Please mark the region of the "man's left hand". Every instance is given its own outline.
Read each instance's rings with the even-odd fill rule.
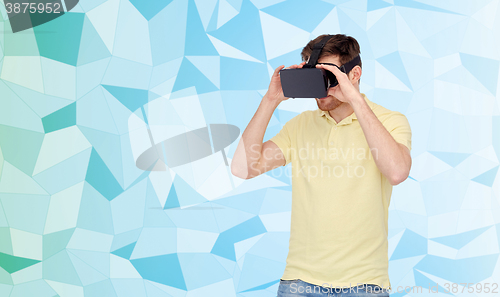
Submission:
[[[338,85],[328,90],[328,93],[332,95],[342,102],[346,102],[352,105],[353,100],[359,99],[361,96],[360,92],[356,89],[350,80],[347,74],[341,71],[338,67],[329,65],[321,64],[317,64],[315,68],[322,68],[331,72],[335,75],[338,81]]]

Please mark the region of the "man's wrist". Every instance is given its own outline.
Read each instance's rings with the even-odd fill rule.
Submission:
[[[266,106],[269,106],[275,109],[277,108],[281,101],[274,99],[270,98],[270,96],[266,93],[263,97],[261,103],[262,104]]]
[[[361,93],[357,92],[354,96],[349,99],[351,99],[349,103],[350,103],[353,108],[353,109],[358,106],[364,103],[366,104],[366,102],[363,97]]]

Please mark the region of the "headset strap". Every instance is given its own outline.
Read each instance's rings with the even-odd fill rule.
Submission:
[[[340,67],[340,70],[347,74],[357,65],[359,64],[361,60],[359,55],[358,55],[352,59],[348,62],[344,64]]]
[[[319,56],[324,46],[325,46],[329,39],[330,39],[335,35],[327,35],[319,42],[314,45],[313,48],[312,52],[307,64],[304,65],[303,68],[312,68],[316,65],[319,58]]]
[[[357,56],[348,62],[340,66],[337,65],[332,63],[317,63],[327,65],[334,66],[338,68],[343,72],[347,74],[357,65],[358,65],[361,60],[359,55],[357,55]]]

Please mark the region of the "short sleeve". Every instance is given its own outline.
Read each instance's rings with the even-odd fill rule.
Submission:
[[[394,112],[384,121],[384,125],[388,131],[395,140],[396,142],[401,143],[406,146],[411,151],[411,138],[412,134],[410,126],[408,121],[405,115],[399,112]]]
[[[276,135],[270,139],[273,142],[279,147],[282,152],[285,159],[285,164],[282,166],[286,166],[291,160],[291,136],[290,132],[291,121],[288,121]]]

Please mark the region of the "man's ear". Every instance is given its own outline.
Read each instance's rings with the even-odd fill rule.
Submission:
[[[362,70],[360,66],[358,65],[357,65],[350,71],[349,76],[350,80],[353,81],[359,81],[360,77],[362,73]]]

